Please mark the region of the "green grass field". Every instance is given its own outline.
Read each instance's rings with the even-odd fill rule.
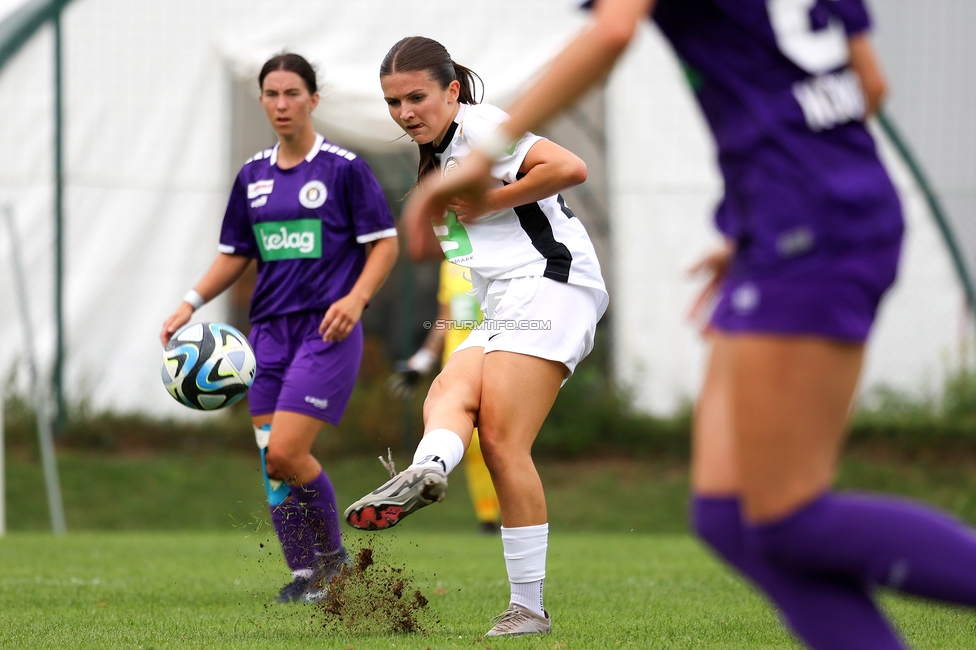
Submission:
[[[795,647],[763,600],[716,562],[684,530],[687,468],[681,460],[607,460],[591,463],[543,461],[539,464],[547,489],[552,527],[545,601],[554,618],[551,637],[486,641],[480,638],[507,603],[508,590],[499,538],[478,535],[460,475],[452,479],[451,493],[445,503],[423,510],[392,532],[377,534],[348,533],[347,542],[354,550],[368,544],[375,548],[378,569],[403,566],[430,602],[421,620],[426,632],[408,635],[344,630],[311,605],[269,605],[287,575],[263,505],[256,456],[171,454],[146,457],[61,453],[60,466],[70,533],[62,539],[44,533],[47,517],[40,470],[29,454],[15,451],[8,460],[8,536],[0,539],[0,647],[124,647],[129,648],[222,647],[421,648],[715,648],[746,649]],[[976,492],[973,463],[964,459],[932,461],[861,457],[846,460],[840,481],[846,486],[893,489],[934,501],[971,520]],[[885,602],[912,648],[976,648],[976,616],[969,612],[889,596]],[[374,459],[347,459],[330,466],[341,506],[383,481],[384,471]]]
[[[277,552],[265,530],[224,533],[82,533],[59,539],[37,534],[16,534],[0,541],[0,647],[170,648],[199,647],[251,648],[290,647],[356,649],[385,648],[713,648],[746,649],[795,647],[762,600],[708,557],[694,541],[682,535],[556,533],[551,538],[546,598],[555,625],[551,637],[486,641],[479,638],[507,603],[508,589],[498,540],[471,533],[423,533],[421,514],[403,529],[365,539],[375,545],[379,565],[392,563],[405,566],[430,602],[422,619],[424,634],[350,633],[329,626],[314,605],[268,606],[269,599],[283,581]],[[913,648],[976,648],[976,619],[969,613],[898,599],[887,602]],[[363,543],[364,537],[349,537],[353,547]]]

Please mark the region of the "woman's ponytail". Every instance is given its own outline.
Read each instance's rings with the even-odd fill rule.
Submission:
[[[482,94],[484,86],[480,76],[470,69],[454,62],[444,46],[435,40],[424,37],[415,36],[402,39],[391,48],[381,63],[380,72],[381,78],[397,72],[427,71],[430,76],[442,89],[446,89],[451,82],[457,80],[460,85],[458,101],[467,104],[478,104],[481,100],[476,96],[477,85],[481,84]],[[418,169],[418,183],[427,174],[435,170],[438,166],[433,144],[418,144],[420,155],[420,161]]]

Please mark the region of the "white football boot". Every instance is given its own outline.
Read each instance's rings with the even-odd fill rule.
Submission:
[[[346,509],[344,516],[348,523],[355,528],[363,530],[379,530],[393,527],[406,516],[430,504],[442,501],[446,493],[448,483],[446,473],[439,467],[429,466],[409,467],[395,476],[382,486],[355,502]]]
[[[551,630],[551,620],[547,612],[544,612],[545,616],[540,616],[529,609],[513,603],[501,614],[495,617],[493,627],[486,633],[485,637],[524,635],[529,634],[549,634]]]

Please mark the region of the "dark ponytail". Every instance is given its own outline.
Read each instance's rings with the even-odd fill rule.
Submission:
[[[383,59],[380,69],[380,78],[399,72],[427,71],[432,79],[437,82],[441,89],[446,89],[452,81],[458,81],[460,85],[458,101],[467,104],[476,104],[481,102],[476,95],[477,86],[480,84],[483,96],[483,83],[479,75],[470,69],[454,62],[444,46],[435,40],[418,36],[404,38],[394,45]],[[437,160],[435,156],[433,143],[418,145],[420,153],[420,162],[418,170],[418,182],[427,174],[437,168]]]

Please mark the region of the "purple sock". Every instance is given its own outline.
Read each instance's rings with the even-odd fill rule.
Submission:
[[[314,568],[316,564],[316,556],[314,550],[314,538],[303,508],[294,498],[290,497],[278,506],[270,506],[271,518],[282,548],[286,562],[290,570],[294,571]]]
[[[305,509],[305,515],[312,529],[315,541],[315,550],[318,555],[328,555],[340,550],[342,546],[339,517],[337,511],[337,503],[334,489],[326,473],[322,471],[314,480],[307,484],[298,486],[292,486],[292,491],[298,501]]]
[[[751,528],[750,534],[761,552],[771,561],[781,566],[816,575],[844,576],[914,595],[976,607],[976,536],[971,529],[939,511],[906,501],[867,495],[842,495],[828,492],[800,510],[776,522]]]
[[[738,498],[711,498],[696,496],[692,502],[692,524],[698,535],[732,566],[763,590],[779,609],[786,623],[807,646],[816,650],[903,650],[904,646],[862,585],[856,581],[819,579],[782,569],[768,562],[746,545]]]

